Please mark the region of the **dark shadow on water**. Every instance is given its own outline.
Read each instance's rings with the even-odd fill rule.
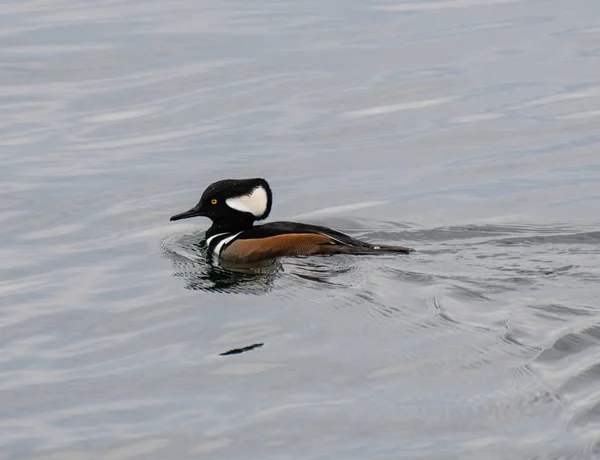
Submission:
[[[240,354],[249,351],[262,347],[265,343],[254,343],[256,344],[249,345],[244,347],[232,349],[225,352],[219,354],[219,356],[227,356]]]

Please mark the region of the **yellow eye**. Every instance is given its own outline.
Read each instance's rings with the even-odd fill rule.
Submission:
[[[216,205],[218,201],[218,200],[213,198],[211,201],[212,206],[213,205]]]

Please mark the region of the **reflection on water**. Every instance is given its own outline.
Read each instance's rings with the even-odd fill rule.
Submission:
[[[178,240],[168,239],[163,240],[161,247],[165,256],[170,259],[174,270],[174,276],[184,280],[186,289],[226,293],[235,293],[258,294],[265,293],[270,291],[277,276],[283,269],[279,260],[271,260],[249,265],[231,263],[215,258],[207,249],[204,237],[194,233]]]
[[[264,294],[273,289],[277,279],[284,273],[312,282],[344,287],[344,284],[336,283],[335,278],[353,271],[351,260],[361,256],[317,256],[288,258],[288,263],[285,269],[281,259],[268,260],[248,264],[229,262],[214,257],[207,249],[203,235],[193,232],[187,235],[168,237],[161,242],[162,254],[171,261],[174,271],[174,277],[184,279],[186,289],[225,293]]]

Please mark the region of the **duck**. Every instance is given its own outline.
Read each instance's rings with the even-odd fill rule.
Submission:
[[[234,263],[251,263],[286,257],[344,254],[359,255],[408,254],[416,250],[410,247],[373,244],[358,240],[340,232],[324,226],[284,221],[278,221],[255,225],[269,216],[272,208],[273,194],[270,186],[264,178],[248,178],[246,179],[223,179],[210,184],[203,192],[199,201],[195,206],[187,211],[172,216],[169,221],[175,221],[196,217],[205,217],[211,220],[212,224],[205,234],[205,241],[209,254],[221,260]]]

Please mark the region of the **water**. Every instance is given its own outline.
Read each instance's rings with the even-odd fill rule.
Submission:
[[[593,0],[264,2],[200,1],[5,1],[0,22],[0,237],[0,459],[158,459],[173,458],[516,459],[594,458],[600,454],[600,309],[599,305],[600,199],[598,45],[600,4]],[[207,265],[196,246],[208,224],[204,220],[170,223],[168,217],[191,207],[207,184],[225,177],[267,177],[276,194],[272,219],[291,219],[331,226],[374,243],[411,245],[419,251],[409,256],[303,258],[278,261],[250,274]]]

